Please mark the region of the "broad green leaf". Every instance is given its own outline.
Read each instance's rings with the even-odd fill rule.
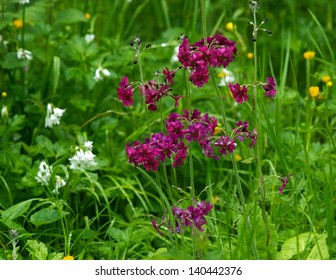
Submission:
[[[281,260],[289,260],[298,253],[299,253],[303,252],[307,246],[310,240],[313,238],[312,233],[308,232],[306,232],[293,237],[286,240],[282,246],[281,251],[276,255],[276,259]]]
[[[47,260],[48,254],[48,249],[44,243],[36,241],[37,240],[27,240],[27,247],[26,247],[30,254],[32,259],[37,260]]]
[[[14,229],[20,232],[20,233],[24,233],[26,232],[25,228],[22,227],[22,226],[11,220],[4,220],[0,219],[0,222],[7,226],[9,230],[10,229]]]
[[[51,253],[48,255],[48,260],[62,260],[64,257],[64,253],[60,253],[55,252]]]
[[[80,22],[85,22],[88,20],[85,18],[85,14],[81,11],[76,9],[68,9],[58,13],[58,17],[57,21],[58,23],[69,24]]]
[[[52,223],[59,220],[63,217],[69,214],[69,212],[63,211],[60,214],[59,211],[56,209],[54,209],[44,208],[33,214],[30,218],[31,223],[32,223],[36,226]]]
[[[14,205],[7,209],[2,212],[1,216],[3,220],[12,220],[16,218],[17,217],[21,216],[27,212],[31,204],[31,202],[35,199],[31,199],[29,200],[23,201]]]
[[[328,234],[324,233],[317,236],[316,239],[314,237],[315,243],[315,244],[307,258],[307,260],[327,260],[329,259],[329,255],[327,243],[327,235]]]

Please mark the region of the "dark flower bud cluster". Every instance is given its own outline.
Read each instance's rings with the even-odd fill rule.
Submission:
[[[191,114],[186,109],[183,114],[171,113],[166,123],[167,135],[162,132],[153,134],[150,140],[148,137],[143,144],[136,140],[132,146],[129,142],[126,146],[126,153],[130,163],[132,163],[136,166],[141,165],[147,170],[157,171],[160,164],[164,162],[166,158],[173,159],[172,167],[177,167],[182,165],[188,154],[188,145],[185,143],[195,142],[199,144],[204,155],[218,160],[218,156],[213,153],[216,146],[219,154],[225,156],[227,153],[232,154],[236,147],[235,137],[241,141],[250,138],[251,142],[250,148],[255,145],[257,138],[257,133],[255,129],[253,133],[248,130],[248,122],[237,121],[237,127],[233,129],[232,136],[215,136],[216,127],[218,127],[218,123],[217,119],[206,114],[202,116],[200,112],[195,109]]]
[[[174,216],[175,220],[175,225],[173,228],[170,223],[167,223],[167,226],[172,233],[177,233],[179,234],[187,228],[194,228],[200,231],[204,231],[203,227],[206,223],[205,216],[207,216],[210,211],[213,207],[209,202],[200,201],[194,207],[193,205],[189,206],[185,209],[173,206],[172,208],[172,212]],[[151,222],[153,226],[160,235],[164,236],[164,235],[160,228],[165,222],[165,218],[162,218],[162,222],[158,225],[154,219]]]
[[[200,87],[208,83],[209,77],[209,67],[220,67],[222,66],[226,68],[236,55],[237,50],[236,43],[219,34],[216,34],[212,37],[207,37],[206,43],[204,38],[191,45],[189,41],[186,37],[182,37],[182,41],[177,55],[179,61],[185,69],[190,69],[191,71],[189,79],[195,86]]]

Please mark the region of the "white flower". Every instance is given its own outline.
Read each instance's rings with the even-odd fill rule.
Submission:
[[[23,48],[19,48],[17,52],[17,58],[20,60],[25,60],[23,59],[32,60],[33,58],[32,53],[30,51],[22,49]]]
[[[93,146],[93,142],[91,141],[87,141],[84,143],[84,147],[88,149],[86,150],[92,151]]]
[[[229,83],[230,83],[234,82],[235,78],[232,72],[224,68],[223,68],[222,72],[219,73],[218,76],[221,77],[220,83],[217,85],[221,87],[223,86],[225,86]]]
[[[3,105],[1,112],[1,116],[4,118],[7,118],[8,116],[8,110],[6,105]]]
[[[93,145],[93,141],[88,141],[84,143],[84,147],[83,148],[79,148],[77,147],[75,155],[71,158],[69,158],[70,163],[70,169],[79,170],[84,170],[90,168],[88,167],[96,166],[97,164],[94,160],[95,156],[92,152]]]
[[[30,0],[19,0],[19,3],[22,5],[31,3],[30,2]]]
[[[45,127],[52,127],[55,125],[59,125],[60,123],[60,119],[63,115],[66,110],[67,109],[62,109],[54,107],[53,106],[53,105],[49,103],[47,106],[47,111],[45,119]]]
[[[106,69],[101,67],[102,66],[100,66],[96,69],[95,74],[93,78],[96,82],[97,81],[103,80],[104,77],[106,77],[110,76],[110,74],[109,70]]]
[[[86,34],[85,36],[85,40],[87,43],[91,43],[95,38],[95,35],[93,34]]]
[[[55,188],[52,192],[56,194],[59,194],[59,189],[64,186],[65,186],[66,183],[60,176],[56,175],[55,177],[56,181],[55,184]]]
[[[34,178],[40,183],[46,185],[48,185],[50,180],[52,170],[52,166],[48,166],[48,165],[46,162],[42,161],[39,166],[39,170],[37,176]]]
[[[172,57],[171,58],[171,63],[177,62],[178,60],[177,54],[178,54],[179,49],[179,45],[177,45],[174,49],[174,53]]]

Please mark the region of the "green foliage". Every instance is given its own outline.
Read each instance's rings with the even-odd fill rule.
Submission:
[[[336,119],[334,32],[335,20],[332,1],[285,1],[280,5],[273,1],[262,1],[257,20],[270,19],[262,26],[272,31],[272,38],[259,30],[257,44],[257,81],[254,81],[255,62],[246,56],[253,51],[251,20],[253,16],[246,1],[134,1],[62,1],[36,0],[21,6],[17,0],[3,0],[0,6],[0,230],[0,259],[14,259],[57,260],[69,255],[82,259],[238,259],[318,260],[336,259],[335,125]],[[153,133],[165,130],[165,121],[170,112],[182,113],[190,104],[200,111],[218,118],[222,129],[228,122],[228,134],[238,119],[247,120],[258,128],[258,148],[251,151],[246,144],[238,142],[232,161],[228,155],[218,161],[205,157],[199,147],[192,147],[192,154],[181,167],[174,169],[168,159],[156,172],[146,171],[140,166],[134,168],[125,154],[125,145],[137,141],[143,142],[149,135],[148,123]],[[143,97],[139,93],[140,80],[164,79],[154,74],[164,68],[177,69],[181,64],[173,60],[179,42],[177,38],[183,33],[193,42],[200,40],[206,31],[210,37],[217,32],[237,42],[237,56],[227,69],[233,72],[234,83],[248,84],[249,101],[239,105],[230,97],[227,87],[218,87],[222,68],[201,88],[190,86],[184,69],[175,73],[172,95],[184,95],[175,109],[173,100],[162,99],[158,112],[145,111]],[[202,233],[188,228],[179,234],[172,229],[179,222],[173,218],[172,206],[184,208],[200,200],[208,201],[215,205],[208,215]],[[128,109],[122,106],[116,90],[123,76],[127,76],[135,88],[134,105]],[[257,90],[258,104],[253,103],[253,85],[274,75],[278,94],[272,99],[265,99],[261,90]],[[79,152],[92,152],[94,164],[78,170],[72,164]],[[128,44],[136,36],[140,36],[143,46],[151,43],[134,65],[135,52]],[[48,106],[65,110],[52,127],[47,127]],[[30,51],[33,59],[18,57],[18,49]],[[319,94],[315,99],[308,93],[311,86],[319,86]],[[315,57],[308,61],[303,58],[304,51],[315,51]],[[150,222],[156,220],[165,236],[161,236]],[[290,178],[281,196],[279,189],[285,177]],[[235,27],[232,31],[225,26],[230,21]],[[86,147],[88,141],[93,141],[92,149]],[[222,115],[220,100],[227,116]],[[190,89],[191,99],[185,98]],[[330,77],[330,83],[321,80]],[[219,100],[215,88],[219,89]]]

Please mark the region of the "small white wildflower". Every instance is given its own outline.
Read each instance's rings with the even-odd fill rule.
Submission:
[[[45,185],[48,185],[49,183],[52,171],[52,166],[48,166],[48,165],[46,162],[42,161],[39,166],[39,170],[37,175],[35,178],[37,181],[38,182]]]
[[[3,105],[2,109],[1,110],[1,115],[3,118],[7,118],[8,116],[8,110],[6,105]]]
[[[23,48],[19,48],[17,52],[17,58],[20,60],[32,60],[33,58],[32,53],[30,51],[22,49]]]
[[[45,119],[45,127],[52,127],[55,125],[59,125],[60,123],[60,119],[63,115],[66,110],[67,109],[62,109],[54,107],[53,106],[53,105],[49,103],[47,106],[47,111]]]
[[[22,5],[31,3],[30,2],[30,0],[19,0],[19,3]]]
[[[104,77],[106,77],[110,76],[110,74],[109,70],[106,69],[101,67],[102,66],[100,66],[96,69],[95,74],[93,78],[96,82],[97,81],[103,80]]]
[[[95,35],[93,34],[86,34],[84,38],[85,38],[85,40],[88,44],[92,42],[95,38]]]
[[[223,68],[222,72],[219,73],[218,76],[221,77],[220,83],[217,85],[221,87],[223,86],[225,86],[229,83],[230,83],[234,82],[235,78],[232,72],[224,68]]]
[[[69,158],[70,163],[70,169],[79,170],[84,170],[96,165],[98,164],[94,161],[95,155],[92,153],[93,143],[92,141],[88,141],[84,143],[84,147],[82,148],[76,148],[76,152],[74,156],[71,158]]]
[[[93,146],[93,142],[91,141],[87,141],[84,143],[84,147],[88,149],[86,150],[92,151]]]
[[[171,58],[171,63],[177,62],[178,60],[177,54],[178,54],[179,49],[179,45],[177,45],[174,49],[174,53],[172,57]]]
[[[59,194],[59,189],[64,186],[66,185],[66,183],[60,176],[56,175],[55,178],[56,179],[55,184],[55,188],[52,192],[56,194]]]

